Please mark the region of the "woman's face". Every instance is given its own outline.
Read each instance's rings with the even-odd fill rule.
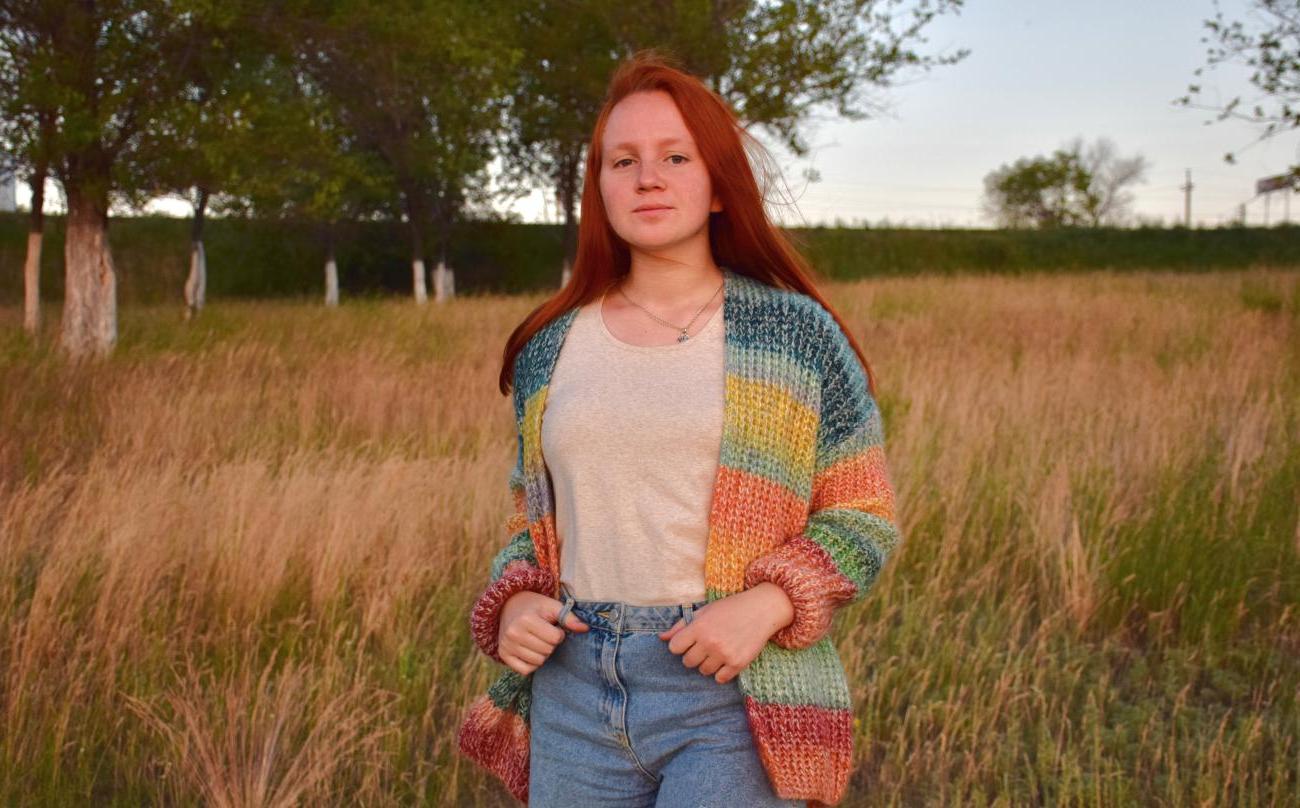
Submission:
[[[709,173],[673,99],[664,91],[635,92],[614,105],[607,120],[602,139],[602,162],[599,184],[607,216],[615,232],[634,249],[661,251],[699,239],[707,240],[708,212],[723,209],[712,191]]]

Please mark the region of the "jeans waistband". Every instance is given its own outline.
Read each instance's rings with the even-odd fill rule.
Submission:
[[[695,611],[708,603],[707,599],[681,604],[651,605],[636,605],[618,601],[585,600],[575,599],[566,584],[561,583],[560,599],[564,604],[558,616],[557,623],[562,625],[567,613],[572,611],[592,628],[613,631],[664,631],[671,627],[680,619],[690,622]]]

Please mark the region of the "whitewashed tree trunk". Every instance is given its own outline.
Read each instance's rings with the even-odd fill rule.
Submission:
[[[40,276],[43,243],[44,213],[44,195],[46,179],[48,174],[48,163],[40,160],[35,167],[29,181],[32,193],[26,257],[24,268],[24,327],[26,332],[34,338],[38,335],[41,327]],[[46,128],[49,118],[42,117],[42,137],[47,141],[49,136]]]
[[[413,273],[415,299],[418,304],[422,304],[426,303],[428,297],[427,292],[426,275],[424,261],[420,259],[414,259],[412,263]]]
[[[203,242],[203,232],[206,209],[210,192],[203,186],[198,185],[191,228],[191,257],[190,272],[185,285],[185,296],[186,302],[185,317],[186,321],[198,314],[204,305],[206,284],[206,260]]]
[[[186,312],[184,316],[188,319],[199,312],[203,307],[205,299],[206,277],[206,262],[203,241],[192,241],[190,270],[185,286]]]
[[[61,335],[61,348],[69,355],[75,358],[109,355],[117,340],[116,273],[107,238],[107,201],[100,203],[88,194],[70,188],[67,192],[68,206],[65,249],[66,279]]]
[[[26,257],[24,267],[24,330],[35,337],[40,331],[40,265],[43,242],[43,233],[39,231],[28,232]]]
[[[561,282],[560,286],[563,288],[567,286],[570,280],[571,274],[571,268],[569,260],[566,257],[563,261],[562,269]]]
[[[440,303],[454,297],[454,274],[452,270],[445,266],[444,262],[440,260],[434,272],[435,301]]]
[[[339,302],[339,290],[337,264],[334,255],[328,257],[325,266],[325,284],[326,288],[325,303],[328,306],[337,306]]]

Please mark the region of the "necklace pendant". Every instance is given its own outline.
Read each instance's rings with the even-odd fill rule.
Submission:
[[[685,329],[683,329],[677,339],[679,343],[687,341],[689,337]]]

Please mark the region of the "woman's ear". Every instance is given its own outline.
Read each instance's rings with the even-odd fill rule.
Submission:
[[[710,208],[710,212],[721,212],[723,208],[720,200],[715,193],[712,197]]]

